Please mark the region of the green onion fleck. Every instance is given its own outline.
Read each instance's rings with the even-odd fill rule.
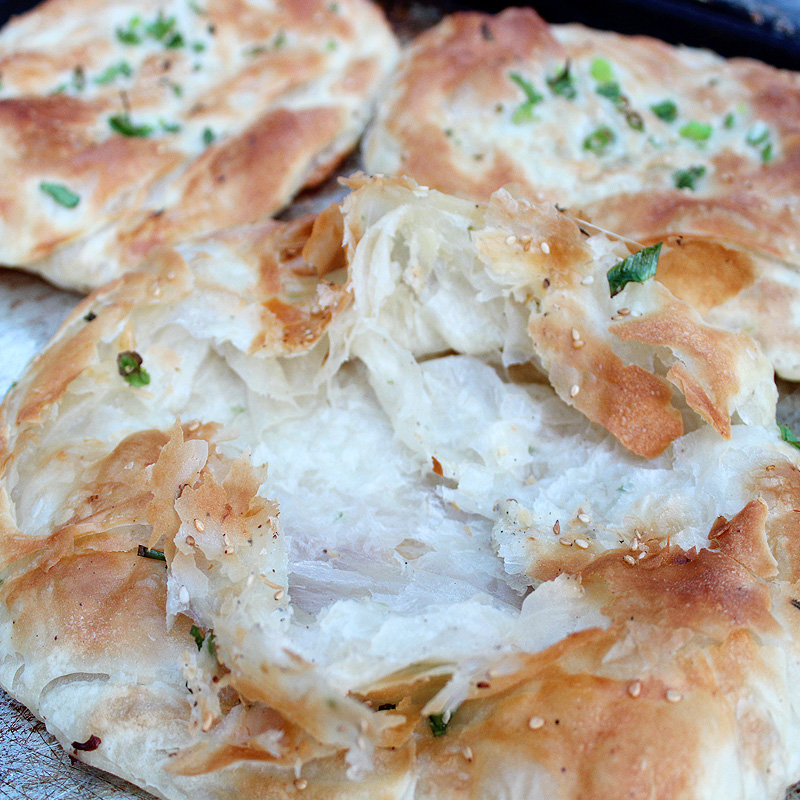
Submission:
[[[712,133],[712,126],[706,123],[702,123],[695,121],[691,121],[679,129],[680,136],[687,139],[698,142],[702,142],[708,140]]]
[[[677,117],[677,106],[672,100],[665,100],[657,104],[650,106],[651,111],[660,119],[665,122],[673,122]]]
[[[660,242],[634,253],[609,270],[607,276],[611,297],[616,296],[629,282],[636,282],[641,283],[655,276],[662,243]]]
[[[798,449],[800,449],[800,441],[794,434],[789,426],[779,423],[779,427],[782,440],[788,443]]]
[[[94,83],[98,85],[104,85],[113,81],[118,77],[122,76],[127,77],[131,77],[133,73],[131,66],[127,62],[123,61],[110,66],[98,76],[94,78]]]
[[[60,184],[45,182],[39,183],[39,189],[50,196],[60,205],[70,209],[76,207],[80,201],[80,196],[64,185]]]
[[[597,155],[603,155],[606,151],[616,140],[616,136],[613,130],[606,126],[601,126],[585,138],[583,144],[583,149],[587,150]]]
[[[117,355],[117,365],[119,374],[133,387],[140,388],[149,384],[151,379],[148,373],[142,366],[143,360],[141,356],[135,351],[123,351]]]
[[[723,121],[723,126],[727,129],[731,129],[734,127],[736,119],[734,114],[730,111],[725,117]]]
[[[202,141],[206,147],[210,146],[217,139],[216,135],[212,129],[207,127],[203,130],[202,137]]]
[[[111,128],[116,132],[129,137],[148,137],[153,131],[152,126],[145,124],[138,125],[134,124],[127,112],[126,113],[110,117],[108,121]]]
[[[683,170],[677,170],[673,175],[674,186],[679,189],[687,188],[693,190],[695,189],[695,183],[705,175],[706,171],[706,167],[701,165],[695,165]]]
[[[141,557],[166,562],[166,558],[164,552],[157,550],[149,549],[142,545],[139,545],[137,549],[137,555]]]
[[[563,68],[553,76],[546,78],[546,82],[551,91],[555,95],[561,96],[571,100],[577,96],[577,92],[575,87],[573,78],[570,72],[570,63],[568,59]]]
[[[593,78],[600,83],[609,83],[614,81],[614,75],[610,63],[605,59],[601,58],[597,58],[592,61],[590,69],[590,73]]]
[[[205,636],[197,625],[192,625],[190,629],[190,634],[195,639],[196,644],[199,651],[202,647],[203,643],[205,639]]]
[[[448,723],[444,721],[444,715],[440,714],[438,715],[430,715],[428,718],[429,724],[434,737],[438,737],[446,734],[447,732]]]

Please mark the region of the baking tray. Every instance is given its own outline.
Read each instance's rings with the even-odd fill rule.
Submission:
[[[800,69],[800,0],[619,0],[601,3],[596,0],[541,0],[534,6],[549,22],[579,22],[599,28],[657,36],[671,42],[708,47],[728,56],[752,56],[781,67]],[[152,797],[121,779],[72,760],[32,714],[0,690],[0,800],[132,800]],[[4,395],[33,356],[45,345],[81,296],[55,288],[34,276],[0,268],[0,397]],[[403,41],[439,21],[444,14],[466,8],[497,12],[506,5],[479,0],[443,0],[421,3],[416,0],[388,0],[382,3],[396,32]],[[303,194],[280,216],[290,218],[322,208],[345,193],[334,178],[318,190]],[[800,429],[800,385],[779,382],[781,397],[778,408],[778,420]],[[0,24],[36,5],[30,0],[0,0]],[[361,167],[357,154],[343,164],[339,174],[349,174]],[[800,800],[800,784],[788,792],[786,800]]]

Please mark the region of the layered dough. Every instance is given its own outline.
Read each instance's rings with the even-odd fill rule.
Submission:
[[[509,9],[496,16],[456,13],[420,36],[408,49],[364,146],[365,164],[372,173],[408,175],[433,188],[484,201],[501,186],[516,181],[529,196],[570,208],[574,214],[643,245],[668,239],[677,249],[662,268],[662,280],[680,297],[690,301],[713,324],[747,331],[761,344],[780,376],[793,380],[800,378],[798,319],[800,300],[798,126],[800,76],[745,59],[725,60],[709,52],[673,46],[656,40],[590,30],[576,25],[549,26],[530,9]]]
[[[48,0],[26,15],[14,19],[0,33],[0,173],[0,264],[29,268],[61,286],[79,289],[95,288],[129,270],[155,248],[196,235],[269,216],[285,206],[300,189],[324,181],[360,137],[384,79],[397,59],[397,44],[379,9],[365,0],[264,3],[245,0],[151,0],[118,3],[105,0]]]
[[[774,425],[775,390],[768,362],[748,337],[711,327],[655,279],[629,284],[612,299],[606,275],[628,248],[561,213],[501,190],[484,206],[422,189],[410,180],[358,179],[345,202],[314,219],[241,227],[162,251],[143,268],[88,296],[11,391],[2,407],[0,502],[0,684],[37,714],[73,754],[166,798],[380,798],[604,800],[622,788],[634,799],[779,798],[800,773],[798,683],[800,458]]]

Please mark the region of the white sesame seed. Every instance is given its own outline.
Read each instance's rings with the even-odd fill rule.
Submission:
[[[547,255],[548,254],[550,254],[550,247],[548,243],[543,241],[540,246],[543,253]]]
[[[189,603],[190,597],[187,587],[184,585],[182,585],[179,590],[179,596],[180,602],[185,605]]]
[[[428,191],[427,187],[420,187],[412,192],[416,196],[422,198],[428,196]]]
[[[213,724],[213,714],[207,711],[203,718],[203,722],[201,727],[203,732],[208,732]]]
[[[175,272],[173,271],[169,271],[166,276],[169,281],[174,280],[175,276]]]
[[[647,551],[643,551],[639,553],[638,558],[640,560],[644,559],[647,555]]]
[[[194,520],[194,526],[198,532],[203,532],[205,528],[205,527],[202,521],[196,518]]]
[[[665,696],[667,701],[671,703],[676,703],[680,702],[683,698],[682,693],[675,689],[667,689]]]
[[[246,580],[246,588],[250,588],[253,584],[255,579],[255,573],[251,572]]]
[[[631,316],[634,317],[640,317],[642,312],[634,310],[631,312]]]
[[[630,546],[632,551],[635,552],[639,549],[639,544],[638,540],[634,539],[631,544]]]
[[[585,344],[585,342],[581,340],[575,340],[577,341],[573,341],[573,347],[574,349],[578,349],[582,348]]]
[[[529,718],[528,727],[532,730],[536,730],[541,728],[545,725],[545,721],[543,718],[536,716]]]
[[[576,341],[580,340],[581,336],[580,332],[575,328],[572,328],[571,333],[572,339]]]
[[[577,538],[574,542],[576,546],[582,549],[588,549],[590,545],[586,539],[581,538]]]
[[[621,316],[626,316],[631,314],[631,310],[630,308],[624,307],[626,308],[618,309],[617,313]]]
[[[161,294],[161,288],[157,285],[153,287],[152,292],[153,296],[158,298]]]
[[[585,277],[581,280],[581,284],[587,286],[593,284],[594,280],[593,276],[590,275]]]
[[[573,397],[577,396],[580,391],[580,387],[576,384],[571,387],[570,392],[570,397]]]
[[[356,740],[356,745],[357,743],[358,748],[363,750],[366,749],[367,743],[366,738],[363,736],[358,736]]]
[[[308,783],[306,779],[301,779],[299,778],[294,781],[294,785],[297,790],[302,791],[307,787]]]
[[[507,245],[511,246],[515,244],[517,242],[517,238],[516,236],[512,234],[507,237],[505,241]]]
[[[631,565],[635,565],[636,562],[632,555],[624,555],[623,560],[627,563]]]
[[[560,535],[561,531],[560,521],[556,520],[553,526],[553,531],[556,536]]]
[[[280,601],[285,595],[285,591],[281,589],[276,592],[273,596],[275,601]]]
[[[564,538],[559,539],[561,545],[567,546],[571,546],[572,545],[572,541],[568,539]]]
[[[585,524],[586,524],[590,523],[591,519],[589,515],[585,513],[580,513],[577,518],[581,522]]]
[[[627,689],[628,693],[632,698],[636,698],[640,696],[642,686],[641,681],[635,680],[628,685]]]
[[[470,746],[465,746],[462,750],[462,755],[468,762],[472,762],[473,758],[473,752]]]
[[[194,432],[199,429],[200,425],[200,423],[197,419],[187,426],[187,430],[190,432]]]

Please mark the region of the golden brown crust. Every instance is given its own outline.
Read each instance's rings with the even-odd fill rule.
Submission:
[[[775,307],[775,294],[800,302],[797,207],[800,202],[800,143],[794,111],[800,107],[800,76],[745,59],[724,60],[708,52],[679,48],[645,37],[627,37],[573,26],[548,26],[530,9],[509,9],[498,15],[453,14],[415,40],[402,62],[393,86],[364,145],[366,165],[373,172],[409,175],[427,186],[482,201],[503,185],[514,181],[530,197],[557,203],[611,231],[643,243],[684,238],[693,245],[669,257],[669,286],[676,295],[691,302],[715,324],[748,330],[761,343],[781,376],[800,379],[800,364],[793,354],[798,322],[782,323],[793,339],[787,343],[773,322],[785,309]]]
[[[380,11],[365,0],[346,0],[333,4],[318,0],[295,0],[268,10],[245,0],[214,0],[192,7],[184,2],[160,3],[148,0],[131,9],[87,0],[60,14],[62,3],[52,0],[9,24],[0,35],[0,142],[4,143],[0,169],[15,183],[0,191],[0,262],[10,266],[26,266],[67,287],[96,287],[130,269],[156,247],[227,226],[258,220],[280,210],[297,191],[325,179],[358,138],[382,81],[396,59],[396,43]],[[40,184],[63,186],[77,198],[71,206],[48,194]],[[48,32],[55,23],[65,31],[55,46]]]

